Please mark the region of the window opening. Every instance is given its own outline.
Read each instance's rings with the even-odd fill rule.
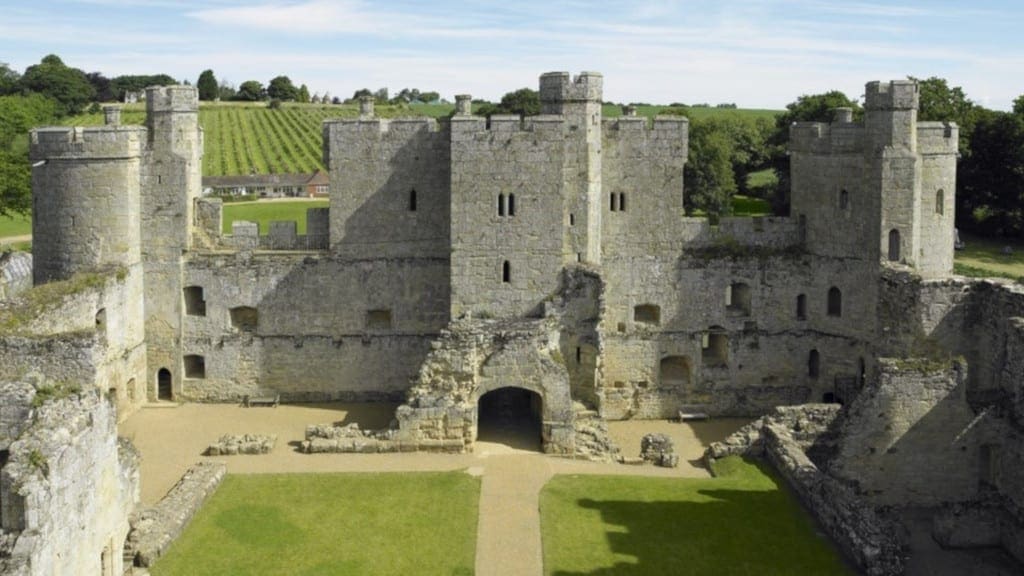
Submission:
[[[409,211],[413,211],[413,212],[417,211],[417,193],[415,189],[411,189],[409,195],[409,200],[408,207]]]
[[[828,292],[827,301],[827,313],[829,316],[840,317],[842,316],[842,295],[840,290],[836,287],[831,287]]]
[[[889,232],[888,243],[888,260],[895,262],[900,260],[900,234],[897,229],[893,229]]]
[[[806,294],[801,294],[797,296],[796,307],[796,318],[799,320],[807,320],[806,299]]]
[[[204,289],[200,286],[189,286],[184,288],[184,295],[186,314],[196,316],[206,316],[206,305],[204,297]]]
[[[811,350],[809,354],[808,363],[808,376],[811,378],[818,378],[820,370],[820,356],[818,350]]]
[[[510,266],[510,262],[506,260],[503,262],[502,269],[502,278],[503,282],[508,283],[510,282],[511,274]]]
[[[195,378],[200,379],[205,378],[205,357],[198,355],[185,355],[184,358],[185,378]]]

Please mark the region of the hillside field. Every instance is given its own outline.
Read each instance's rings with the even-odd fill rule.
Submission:
[[[205,149],[203,167],[203,176],[284,173],[308,173],[324,168],[322,160],[322,123],[325,119],[358,117],[358,105],[284,104],[279,109],[270,109],[266,103],[204,103],[200,105],[199,121],[204,131]],[[450,115],[453,105],[434,105],[377,105],[375,111],[379,117],[423,116],[439,118]],[[706,108],[688,108],[688,116],[692,119],[702,119],[714,116],[737,116],[774,117],[779,111]],[[123,107],[122,124],[141,125],[145,119],[145,104],[130,104]],[[103,124],[103,113],[77,115],[66,119],[65,125],[94,126]],[[653,117],[666,107],[662,106],[638,106],[638,115]],[[620,106],[605,104],[603,111],[605,118],[621,116]]]

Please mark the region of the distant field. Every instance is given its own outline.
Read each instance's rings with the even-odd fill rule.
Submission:
[[[324,168],[322,161],[322,122],[326,119],[358,116],[358,105],[284,104],[278,109],[270,109],[266,103],[201,103],[199,121],[204,130],[205,145],[203,176],[282,173],[307,173]],[[444,117],[451,113],[453,106],[448,104],[429,105],[418,104],[401,106],[379,105],[374,109],[377,115],[383,117],[413,116]],[[689,108],[687,114],[692,120],[718,116],[774,117],[779,111],[706,108]],[[122,109],[122,124],[141,125],[145,119],[145,104],[130,104]],[[65,125],[91,126],[104,124],[103,113],[77,115],[66,119]],[[652,118],[667,107],[661,106],[639,106],[638,114]],[[621,116],[620,106],[605,104],[603,112],[606,117]]]
[[[740,109],[705,107],[687,107],[685,116],[693,120],[701,120],[714,117],[731,117],[764,118],[773,119],[783,111],[778,110],[758,109]],[[660,105],[651,105],[649,106],[637,106],[637,114],[646,117],[654,117],[671,107]],[[621,105],[605,104],[602,109],[602,115],[607,118],[618,117],[622,115]]]
[[[306,213],[308,209],[313,208],[328,207],[328,200],[297,200],[295,201],[267,201],[224,204],[222,229],[224,233],[231,233],[232,223],[237,220],[259,222],[260,234],[267,235],[270,221],[297,221],[297,234],[304,234],[306,230]]]

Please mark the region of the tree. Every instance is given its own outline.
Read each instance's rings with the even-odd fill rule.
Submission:
[[[270,82],[267,89],[267,94],[270,98],[285,101],[295,101],[298,97],[299,91],[288,77],[283,75],[273,78]]]
[[[4,96],[0,97],[0,215],[5,215],[15,212],[26,213],[31,207],[31,171],[28,160],[28,130],[33,127],[50,123],[56,120],[64,107],[53,99],[37,94]]]
[[[260,82],[253,80],[243,82],[239,87],[235,99],[243,101],[259,101],[265,99],[266,95],[266,92]]]
[[[111,80],[99,72],[92,72],[85,75],[96,92],[95,101],[100,102],[111,102],[117,100],[111,85]]]
[[[220,91],[220,87],[214,74],[210,68],[201,72],[196,84],[199,100],[204,101],[212,101],[218,99]]]
[[[164,74],[158,74],[156,75],[124,75],[113,78],[110,85],[114,96],[113,100],[123,101],[127,92],[142,92],[146,88],[152,86],[167,86],[177,84],[176,80],[171,76]]]
[[[28,67],[19,81],[20,87],[27,92],[34,92],[48,96],[59,102],[69,114],[79,113],[96,95],[95,89],[90,83],[84,72],[76,68],[67,67],[60,58],[52,54],[43,58],[39,64]]]
[[[986,235],[1021,237],[1024,233],[1024,115],[979,109],[976,113],[971,138],[971,148],[969,156],[964,156],[958,168],[957,211],[958,225]]]
[[[684,197],[685,208],[688,214],[700,209],[713,217],[731,213],[731,197],[737,190],[732,163],[733,147],[727,130],[719,121],[709,119],[701,121],[692,121],[689,130],[689,158],[684,170],[687,193]]]
[[[1024,95],[1021,95],[1013,101],[1013,113],[1020,115],[1024,115]]]
[[[387,87],[382,87],[372,94],[376,102],[380,104],[384,104],[388,103],[389,99],[389,92]]]
[[[303,84],[299,87],[297,101],[303,103],[310,103],[310,93],[307,86]]]
[[[505,113],[512,114],[518,114],[522,116],[530,116],[540,114],[540,105],[539,92],[528,88],[520,88],[522,89],[507,93],[503,96],[498,107]]]
[[[229,101],[235,99],[237,91],[233,84],[232,84],[226,80],[221,80],[218,87],[218,98],[222,101]]]
[[[919,87],[919,104],[918,121],[936,121],[955,122],[959,128],[959,149],[962,155],[970,155],[970,147],[971,135],[977,110],[977,106],[967,98],[960,86],[950,87],[944,78],[932,77],[925,80],[909,77],[909,79],[917,82]]]
[[[362,88],[355,91],[350,101],[355,102],[359,101],[361,97],[366,96],[374,96],[373,92],[366,88]]]
[[[18,90],[18,83],[21,75],[16,71],[11,69],[6,63],[0,62],[0,96],[13,93]]]
[[[787,111],[777,117],[774,131],[768,141],[770,157],[769,163],[775,173],[777,181],[771,200],[773,211],[780,216],[788,213],[790,192],[790,167],[788,154],[789,128],[794,122],[830,122],[833,118],[833,111],[837,108],[853,108],[855,120],[863,116],[863,112],[858,103],[839,91],[830,91],[822,94],[800,96],[796,101],[787,105]]]
[[[419,95],[419,100],[425,103],[433,103],[440,100],[440,93],[433,91],[428,92],[421,92]]]

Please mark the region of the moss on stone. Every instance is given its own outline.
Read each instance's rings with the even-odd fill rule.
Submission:
[[[742,244],[731,236],[722,236],[713,244],[706,246],[687,249],[683,254],[687,257],[706,261],[726,259],[732,260],[753,259],[763,260],[780,257],[787,258],[795,258],[805,255],[804,250],[798,245],[783,247],[761,246],[753,246]]]
[[[78,385],[65,382],[59,382],[52,384],[46,384],[38,388],[32,402],[33,408],[39,408],[48,402],[63,399],[80,393],[82,388]]]
[[[122,282],[127,276],[127,269],[119,267],[115,269],[98,272],[80,273],[73,276],[68,280],[53,282],[37,286],[27,291],[9,305],[0,310],[0,334],[18,334],[45,313],[58,307],[69,297],[89,291],[102,288],[111,276]]]

